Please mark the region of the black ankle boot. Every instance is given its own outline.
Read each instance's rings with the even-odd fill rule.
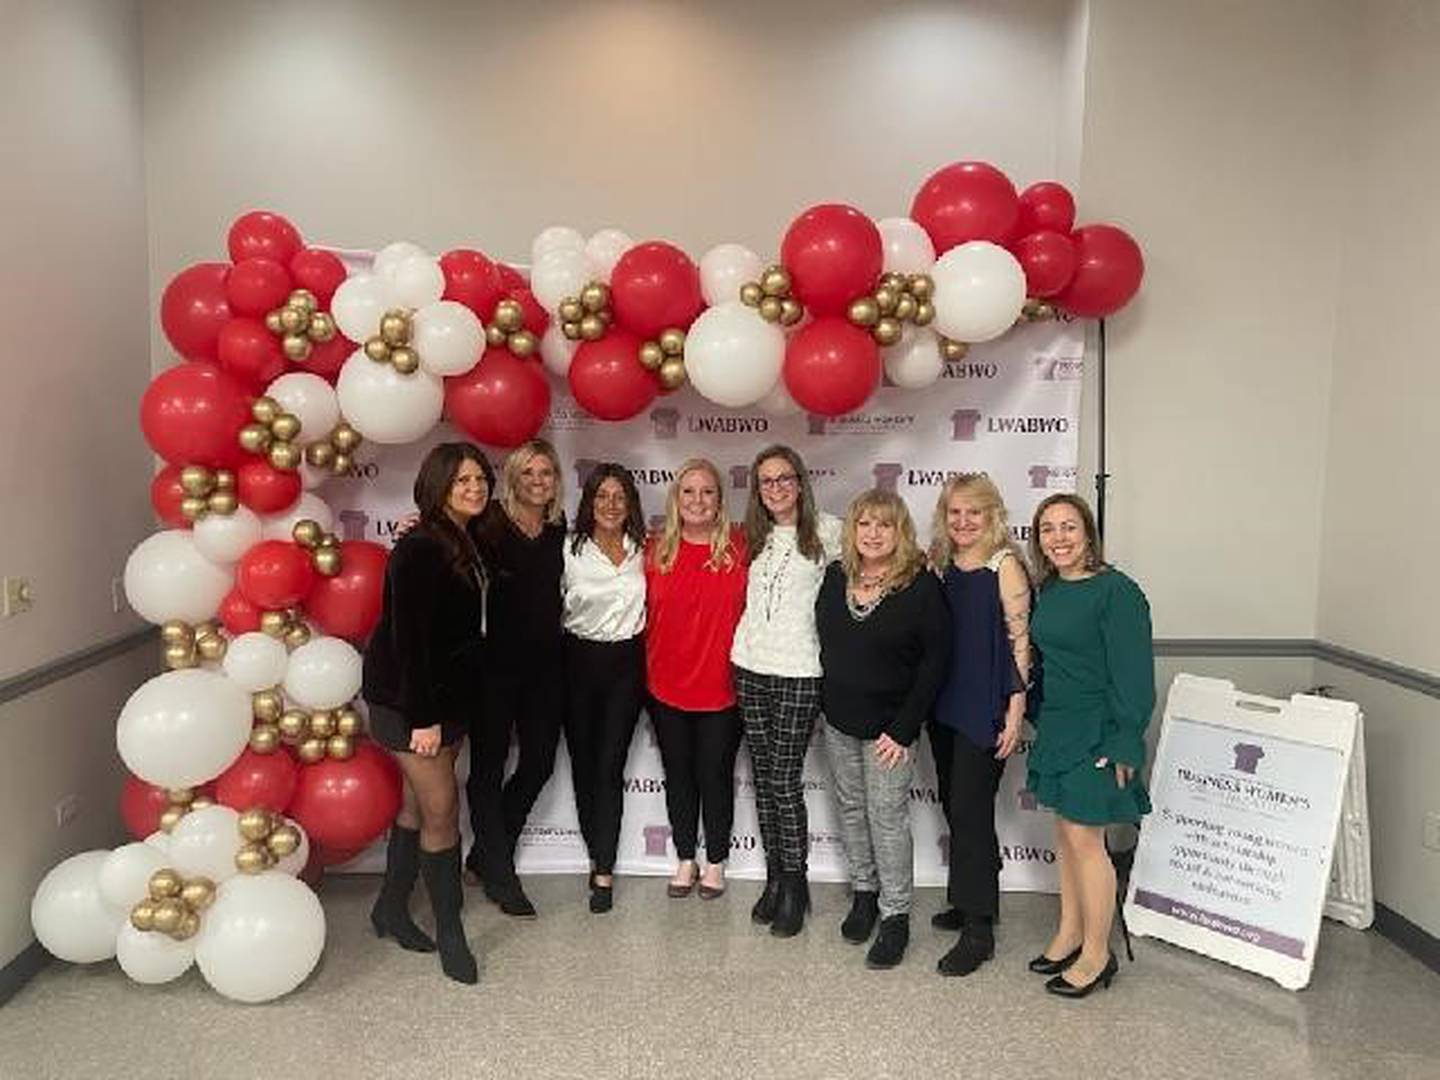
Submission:
[[[878,917],[878,892],[855,891],[852,896],[852,907],[841,925],[841,933],[846,941],[856,944],[861,944],[868,940]]]
[[[773,920],[779,897],[781,883],[780,879],[781,873],[778,863],[767,861],[767,876],[764,890],[752,908],[751,913],[752,922],[759,924],[768,924]]]
[[[385,876],[380,893],[369,915],[378,937],[392,936],[401,947],[411,951],[431,952],[436,950],[435,942],[413,922],[407,908],[418,875],[419,855],[419,831],[396,826],[391,829],[388,841]]]
[[[875,969],[883,969],[895,967],[903,958],[909,939],[909,914],[898,914],[883,918],[880,922],[879,931],[866,956],[866,966]]]
[[[419,861],[436,920],[436,937],[442,968],[448,977],[462,983],[473,984],[478,981],[477,963],[468,945],[460,913],[463,897],[460,867],[460,849],[458,845],[439,852],[420,852]]]
[[[993,920],[987,917],[966,917],[958,942],[937,962],[937,971],[944,976],[964,976],[972,973],[994,956]]]
[[[795,936],[803,927],[808,905],[808,889],[804,870],[781,872],[778,898],[771,927],[772,935],[784,938]]]

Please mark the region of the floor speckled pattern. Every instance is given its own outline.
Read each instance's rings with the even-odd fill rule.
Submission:
[[[921,890],[907,960],[892,972],[867,971],[861,949],[843,943],[836,930],[849,902],[842,886],[815,886],[815,914],[799,938],[779,941],[748,921],[758,884],[735,881],[720,901],[668,900],[661,879],[619,879],[614,913],[589,915],[580,877],[527,878],[540,920],[511,921],[470,890],[465,921],[482,960],[481,985],[469,989],[443,979],[436,961],[375,940],[364,918],[378,878],[332,878],[322,889],[330,935],[322,964],[301,989],[277,1003],[249,1008],[220,999],[194,972],[166,987],[131,985],[112,963],[83,968],[53,963],[0,1011],[0,1079],[183,1077],[201,1080],[320,1078],[817,1077],[1090,1077],[1107,1074],[1159,1078],[1440,1078],[1440,978],[1378,935],[1326,923],[1312,985],[1296,995],[1270,982],[1155,941],[1136,941],[1136,965],[1124,965],[1113,987],[1078,1003],[1051,998],[1023,965],[1043,944],[1055,909],[1053,897],[1005,895],[996,960],[968,979],[942,979],[932,968],[954,938],[927,925],[940,903],[939,890]]]

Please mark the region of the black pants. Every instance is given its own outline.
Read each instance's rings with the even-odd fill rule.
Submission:
[[[565,638],[566,703],[564,730],[571,763],[577,815],[595,872],[607,875],[613,873],[622,816],[624,768],[643,699],[645,668],[643,636],[617,642],[587,641],[568,634]]]
[[[523,668],[497,666],[487,673],[479,716],[472,725],[470,744],[470,773],[466,788],[475,843],[468,861],[488,879],[501,883],[514,877],[514,848],[532,807],[551,776],[561,730],[564,701],[563,669],[558,654],[546,661]],[[502,787],[512,730],[519,745],[517,767]]]
[[[729,857],[734,808],[734,767],[742,729],[734,706],[718,711],[690,711],[677,709],[651,699],[648,707],[659,744],[665,775],[667,809],[677,855],[682,861],[695,859],[698,823],[703,809],[707,860],[712,863],[722,862]]]
[[[760,674],[736,666],[735,680],[753,772],[757,815],[768,865],[789,872],[805,872],[808,852],[808,822],[803,785],[803,768],[806,751],[821,705],[820,678],[794,678]]]
[[[995,825],[995,800],[1006,762],[994,757],[994,748],[980,749],[964,736],[946,731],[953,743],[948,771],[937,761],[937,775],[949,774],[949,804],[947,815],[950,830],[949,851],[948,899],[953,907],[968,916],[994,917],[998,913],[999,875],[1002,865]],[[933,748],[936,728],[931,728]]]
[[[951,806],[951,776],[954,747],[957,737],[954,731],[932,720],[926,727],[930,740],[940,802],[943,815],[948,824],[950,820]]]

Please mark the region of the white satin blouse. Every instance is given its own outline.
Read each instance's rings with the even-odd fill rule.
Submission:
[[[566,536],[563,549],[564,563],[562,582],[563,603],[562,622],[564,630],[584,640],[610,642],[629,640],[644,631],[646,591],[642,550],[627,536],[624,540],[624,558],[618,567],[591,539],[584,540],[578,553],[572,552],[573,536]]]

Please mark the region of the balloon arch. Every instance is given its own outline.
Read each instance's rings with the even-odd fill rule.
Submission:
[[[1137,243],[1113,224],[1074,225],[1075,201],[1062,184],[1039,182],[1019,192],[994,165],[961,161],[934,172],[915,194],[909,216],[872,220],[850,205],[811,206],[788,227],[773,265],[738,243],[715,246],[696,262],[675,246],[606,229],[590,236],[556,225],[535,236],[528,275],[470,248],[434,256],[408,241],[389,244],[358,274],[332,250],[306,245],[293,224],[273,212],[246,212],[228,230],[229,263],[203,262],[179,272],[161,297],[161,327],[182,362],[156,376],[141,399],[140,420],[148,444],[166,463],[150,484],[151,503],[164,526],[129,556],[123,577],[130,606],[160,629],[167,669],[132,694],[117,720],[116,745],[129,771],[120,810],[137,843],[72,856],[47,874],[32,900],[32,922],[40,942],[59,958],[86,963],[113,957],[136,982],[168,982],[195,965],[218,992],[240,1001],[267,1001],[298,987],[317,963],[325,940],[324,910],[297,874],[349,859],[384,833],[400,806],[400,777],[390,757],[363,737],[360,647],[379,618],[387,548],[334,536],[332,511],[314,490],[348,469],[362,440],[394,445],[422,439],[443,416],[483,445],[511,448],[538,433],[551,407],[549,375],[566,380],[578,405],[600,420],[626,420],[686,382],[716,405],[837,416],[859,409],[883,379],[915,391],[938,379],[947,361],[1027,320],[1110,315],[1138,291],[1144,265]]]

